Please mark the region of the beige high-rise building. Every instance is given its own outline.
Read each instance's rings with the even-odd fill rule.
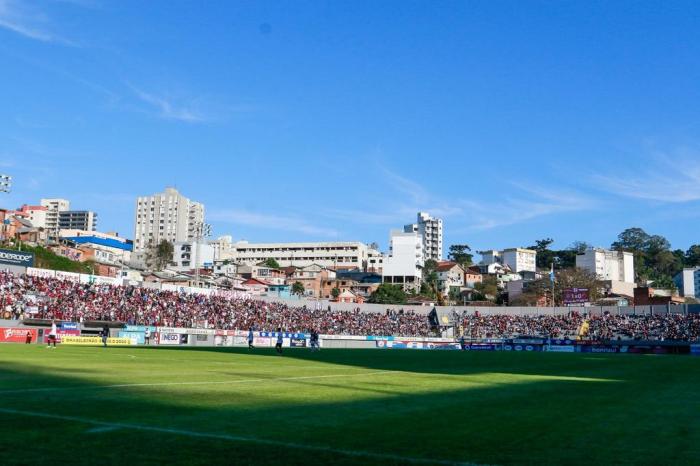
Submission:
[[[148,248],[150,244],[156,244],[164,240],[174,243],[194,240],[201,232],[203,227],[205,210],[203,204],[191,200],[183,196],[174,188],[166,188],[164,192],[148,196],[138,197],[136,202],[134,248],[134,252],[141,252]]]

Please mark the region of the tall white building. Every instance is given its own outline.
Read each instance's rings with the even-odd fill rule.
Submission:
[[[601,280],[622,282],[635,284],[634,261],[634,257],[632,253],[628,252],[607,250],[602,248],[589,248],[584,253],[576,255],[576,267],[584,269],[594,273]]]
[[[274,259],[281,267],[293,266],[302,267],[314,264],[326,267],[348,269],[356,269],[364,270],[368,265],[369,249],[366,244],[359,242],[324,242],[302,243],[250,243],[246,241],[239,241],[232,244],[230,250],[227,254],[222,253],[219,259],[229,259],[239,264],[254,265],[265,261],[270,258]]]
[[[693,268],[685,268],[678,274],[674,277],[674,281],[679,290],[680,294],[685,297],[700,298],[700,267],[695,267]]]
[[[422,278],[422,269],[424,265],[423,244],[422,237],[416,232],[402,232],[399,230],[392,230],[390,236],[390,248],[389,255],[384,258],[383,263],[382,275],[384,283],[402,284],[405,288],[418,287]]]
[[[410,233],[411,232],[417,233],[422,238],[423,254],[425,260],[432,259],[436,261],[441,261],[443,257],[443,223],[442,219],[435,218],[424,212],[417,213],[417,223],[405,225],[404,232]]]
[[[134,252],[142,252],[148,248],[150,244],[156,244],[164,240],[174,243],[194,240],[203,227],[204,213],[204,204],[192,201],[182,195],[174,188],[166,188],[164,192],[148,196],[138,197],[136,202],[134,248]]]
[[[59,227],[59,213],[70,209],[70,201],[59,198],[40,199],[40,205],[47,208],[45,219],[45,228],[50,232],[57,234]]]
[[[523,272],[536,272],[536,251],[534,250],[519,248],[511,248],[502,250],[490,250],[482,252],[482,258],[481,265],[499,264],[506,265],[510,268],[512,272],[518,273]]]

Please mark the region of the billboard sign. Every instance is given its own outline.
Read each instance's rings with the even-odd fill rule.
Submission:
[[[24,328],[0,328],[0,342],[26,343],[27,333],[31,333],[31,341],[32,343],[36,342],[37,338],[37,329],[31,328],[32,329]]]
[[[34,263],[34,254],[30,252],[19,251],[3,249],[0,249],[0,264],[9,265],[19,266],[24,267],[32,267]]]
[[[180,345],[180,334],[172,333],[159,333],[159,344],[164,345]]]
[[[589,302],[589,288],[567,288],[563,290],[563,302],[565,305],[576,304],[581,304]]]

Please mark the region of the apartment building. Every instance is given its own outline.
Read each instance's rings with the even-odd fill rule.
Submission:
[[[45,217],[45,229],[55,235],[59,229],[59,212],[70,210],[70,201],[62,198],[46,198],[40,200],[40,205],[47,209]]]
[[[509,267],[511,271],[515,273],[528,272],[536,273],[536,251],[522,248],[510,248],[502,250],[490,250],[482,252],[482,259],[481,264],[486,266],[494,264],[501,264]]]
[[[442,219],[436,218],[431,216],[425,212],[419,212],[417,215],[417,222],[413,224],[404,225],[404,232],[409,233],[416,233],[421,237],[424,260],[430,260],[441,261],[443,257],[443,223]]]
[[[296,266],[303,267],[315,264],[336,269],[364,269],[368,266],[369,249],[366,244],[359,242],[319,242],[297,243],[250,243],[246,241],[239,241],[232,244],[230,251],[225,255],[222,251],[221,259],[229,259],[240,264],[254,265],[272,258],[282,267]]]
[[[97,227],[97,215],[95,212],[82,210],[66,210],[64,211],[60,211],[58,215],[58,226],[59,230],[69,230],[96,231]]]
[[[205,209],[203,204],[191,200],[182,195],[175,188],[166,188],[164,192],[148,196],[138,197],[136,201],[135,218],[134,248],[136,252],[142,252],[148,248],[150,244],[156,244],[164,240],[174,243],[179,242],[194,241],[203,231]]]
[[[595,273],[600,280],[635,284],[634,259],[633,253],[620,251],[614,251],[601,248],[589,248],[584,253],[576,255],[576,267]]]

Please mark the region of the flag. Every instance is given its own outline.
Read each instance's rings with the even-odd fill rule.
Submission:
[[[555,276],[553,263],[552,262],[551,268],[550,275],[549,273],[551,283],[554,283],[555,281]]]

